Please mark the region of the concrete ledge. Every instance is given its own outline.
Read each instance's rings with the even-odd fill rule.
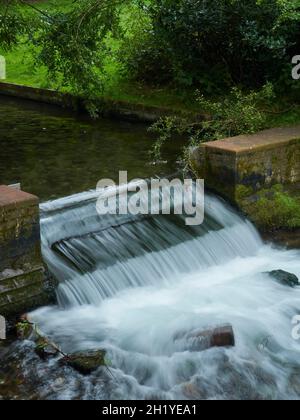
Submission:
[[[293,127],[277,128],[266,130],[256,134],[250,135],[242,135],[213,142],[207,143],[204,146],[208,148],[230,152],[237,154],[256,152],[280,147],[295,141],[300,141],[300,125]]]
[[[9,208],[17,207],[19,208],[24,206],[26,207],[29,205],[38,205],[39,201],[37,197],[17,189],[11,186],[0,185],[0,207],[11,207]]]
[[[24,265],[32,267],[41,266],[40,236],[39,213],[39,202],[38,198],[30,194],[2,185],[0,188],[0,271],[11,268],[14,269],[24,269]]]
[[[25,273],[10,277],[0,279],[0,314],[7,317],[29,311],[31,309],[42,304],[42,302],[47,302],[47,296],[44,289],[44,267],[39,267]]]
[[[201,118],[201,116],[196,116],[189,112],[185,113],[181,112],[176,112],[172,109],[147,106],[140,104],[134,104],[124,101],[116,101],[104,98],[102,99],[95,99],[95,102],[99,109],[100,114],[105,117],[114,118],[135,122],[152,123],[158,120],[160,117],[174,115],[187,115],[193,118]],[[0,95],[8,96],[40,102],[55,105],[77,111],[82,111],[87,112],[87,105],[85,99],[77,96],[48,89],[44,89],[10,83],[0,82]]]
[[[214,189],[222,195],[234,202],[239,202],[239,185],[252,189],[253,193],[272,186],[276,184],[291,184],[300,182],[300,126],[293,127],[281,128],[264,131],[258,134],[225,139],[220,141],[205,143],[199,147],[192,150],[191,155],[191,164],[194,170],[199,177],[204,178],[207,186]]]
[[[10,318],[49,302],[49,295],[48,290],[51,285],[46,276],[41,254],[40,237],[39,210],[39,201],[37,197],[22,191],[1,184],[0,189],[0,314]]]
[[[267,214],[272,207],[272,200],[278,201],[279,195],[295,198],[293,205],[282,203],[283,207],[274,211],[274,224],[271,219],[267,221],[272,229],[281,228],[285,225],[290,228],[289,219],[300,220],[300,215],[292,213],[293,209],[297,213],[296,206],[299,199],[298,185],[300,185],[300,125],[295,127],[279,128],[264,131],[254,135],[240,136],[203,144],[199,147],[192,149],[190,156],[191,166],[198,177],[204,179],[206,186],[232,202],[245,212],[258,226],[264,229],[264,222],[259,218],[268,219]],[[260,199],[264,206],[259,208]],[[282,213],[282,221],[278,220]],[[297,222],[295,228],[300,227]],[[282,192],[278,191],[279,186]]]

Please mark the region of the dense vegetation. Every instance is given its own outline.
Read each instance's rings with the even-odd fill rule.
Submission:
[[[159,75],[163,74],[163,83],[167,79],[179,84],[192,85],[200,85],[203,89],[211,91],[238,84],[253,87],[261,86],[268,81],[281,82],[282,86],[290,81],[290,60],[300,50],[300,11],[299,2],[280,0],[158,0],[150,2],[146,9],[151,25],[145,37],[140,40],[139,45],[134,45],[132,53],[132,66],[138,76],[151,80],[155,78],[160,82]]]
[[[197,88],[210,93],[223,92],[237,85],[253,88],[258,88],[271,81],[279,91],[298,89],[298,84],[293,83],[291,76],[291,60],[300,50],[300,0],[76,0],[48,1],[2,0],[0,12],[0,47],[6,53],[22,46],[31,46],[36,65],[44,66],[52,80],[59,81],[62,86],[68,86],[73,90],[87,95],[98,93],[103,86],[103,75],[107,70],[111,73],[118,72],[120,77],[142,81],[150,85],[170,85],[177,88]]]
[[[154,155],[158,159],[162,143],[175,132],[188,132],[193,143],[246,132],[253,132],[269,124],[272,112],[267,115],[260,110],[268,106],[274,107],[276,95],[280,95],[283,108],[291,109],[291,113],[283,114],[279,121],[294,122],[299,116],[299,111],[288,103],[296,101],[300,95],[300,83],[291,78],[292,57],[300,53],[300,0],[50,0],[46,1],[2,0],[0,7],[0,51],[7,57],[8,71],[8,80],[43,87],[50,87],[79,94],[91,99],[104,95],[152,104],[169,105],[208,114],[208,120],[199,125],[191,125],[187,119],[163,119],[152,128],[161,135],[154,149]]]

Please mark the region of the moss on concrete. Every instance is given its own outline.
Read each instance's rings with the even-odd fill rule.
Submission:
[[[244,185],[237,185],[235,193],[236,195],[236,199],[237,203],[241,203],[250,196],[253,195],[254,192],[252,188]]]
[[[239,196],[238,203],[256,225],[263,231],[290,230],[294,230],[300,228],[300,194],[296,194],[284,189],[282,185],[278,184],[268,189],[264,189],[254,195],[249,195],[249,188],[242,186],[237,187]]]
[[[261,231],[270,233],[282,231],[293,232],[300,229],[300,125],[292,127],[268,130],[252,135],[244,135],[203,144],[199,147],[191,150],[190,156],[191,166],[196,176],[204,178],[206,187],[215,191],[243,211],[257,226]]]

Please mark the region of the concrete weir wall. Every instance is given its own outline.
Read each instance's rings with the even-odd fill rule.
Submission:
[[[300,125],[295,127],[279,128],[264,131],[254,135],[244,135],[213,142],[205,143],[191,151],[191,164],[198,177],[205,179],[206,186],[210,188],[239,206],[243,210],[248,209],[249,202],[257,200],[258,194],[270,190],[275,186],[279,184],[284,187],[293,186],[296,191],[300,181]]]
[[[187,113],[177,112],[171,109],[132,103],[124,101],[117,101],[106,98],[96,98],[93,102],[97,107],[100,114],[104,117],[123,120],[127,121],[147,123],[152,123],[156,121],[161,117],[165,116],[178,115],[190,116],[190,112]],[[38,88],[10,83],[0,82],[0,95],[30,100],[36,102],[55,105],[75,111],[85,112],[88,111],[88,104],[85,99],[71,94],[58,92],[53,90]],[[201,119],[201,116],[196,117]]]
[[[41,256],[40,239],[39,210],[39,202],[37,197],[14,188],[1,185],[0,188],[0,314],[6,317],[14,316],[27,311],[45,303],[48,299],[45,287],[45,272]]]

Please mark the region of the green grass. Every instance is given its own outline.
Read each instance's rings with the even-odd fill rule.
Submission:
[[[190,91],[179,91],[168,88],[160,88],[150,87],[137,83],[129,82],[118,73],[117,65],[114,67],[108,62],[105,69],[104,90],[103,96],[118,101],[123,101],[150,106],[155,106],[179,110],[198,111],[195,101],[193,100],[194,92]],[[48,78],[46,67],[36,66],[35,64],[32,49],[27,45],[23,45],[6,54],[0,51],[0,54],[5,55],[7,67],[7,77],[6,82],[14,83],[41,88],[59,89],[65,91],[69,91],[68,87],[62,88]]]
[[[120,44],[117,40],[111,39],[107,39],[107,45],[113,53],[106,56],[105,61],[103,81],[104,87],[104,92],[99,93],[99,96],[119,101],[125,101],[130,103],[171,109],[177,111],[200,112],[199,108],[196,104],[194,91],[190,90],[176,90],[169,87],[161,88],[150,87],[139,83],[133,82],[128,80],[121,67],[114,55],[118,50]],[[54,82],[49,79],[46,68],[35,64],[33,46],[25,42],[10,52],[6,53],[0,50],[0,54],[5,55],[7,66],[7,82],[21,84],[41,88],[57,89],[63,91],[71,91],[67,86],[63,87]],[[268,127],[276,126],[289,125],[300,123],[300,106],[283,113],[277,113],[278,109],[277,107],[275,113],[270,113],[268,119]],[[72,6],[74,0],[42,0],[32,4],[43,11],[66,10]],[[124,21],[129,27],[130,12],[126,9],[124,16]],[[279,109],[289,108],[290,105],[282,105]],[[27,7],[28,13],[37,13]],[[127,33],[130,33],[130,26]]]

